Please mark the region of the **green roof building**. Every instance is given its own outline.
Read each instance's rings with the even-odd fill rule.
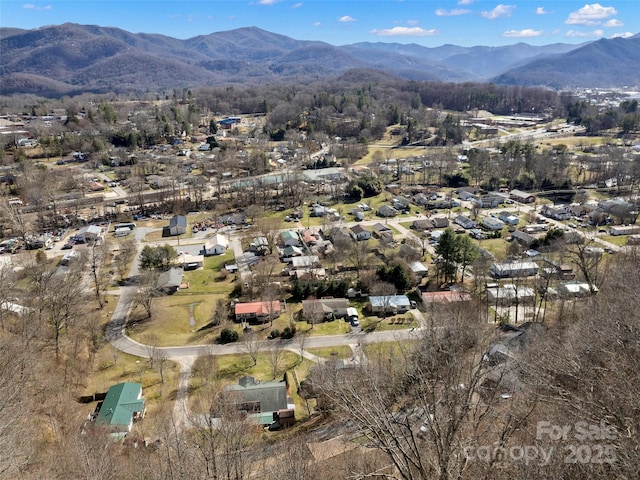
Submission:
[[[96,420],[96,424],[105,426],[113,434],[117,436],[122,436],[131,431],[134,418],[143,417],[145,409],[145,403],[142,397],[142,388],[140,383],[124,382],[110,387],[100,409]]]

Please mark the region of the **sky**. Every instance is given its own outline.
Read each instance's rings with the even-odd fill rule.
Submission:
[[[605,0],[601,3],[567,0],[486,1],[482,0],[368,0],[350,1],[328,0],[240,0],[227,1],[207,0],[43,0],[1,0],[0,5],[0,26],[29,29],[69,22],[120,28],[133,33],[157,33],[181,39],[252,26],[300,40],[320,40],[336,46],[360,42],[413,43],[429,47],[451,44],[463,46],[499,46],[523,42],[535,45],[558,43],[576,44],[599,39],[631,36],[640,32],[640,0]]]

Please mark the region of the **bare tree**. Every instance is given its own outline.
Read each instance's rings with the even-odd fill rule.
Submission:
[[[87,261],[89,266],[95,297],[101,310],[104,306],[103,294],[106,288],[108,279],[102,270],[101,265],[105,258],[106,250],[106,245],[101,241],[94,241],[89,246],[87,250]]]
[[[257,333],[250,330],[246,330],[243,332],[242,341],[242,347],[244,352],[248,354],[252,361],[254,366],[257,364],[258,355],[263,346],[263,342],[262,341]]]
[[[276,379],[282,365],[284,358],[285,350],[280,339],[276,339],[271,342],[268,346],[267,354],[267,358],[271,369],[272,378]]]
[[[142,307],[147,314],[147,318],[151,318],[152,312],[153,299],[158,296],[157,283],[159,272],[155,270],[145,270],[140,276],[138,288],[134,300],[134,304]]]
[[[370,357],[367,363],[356,366],[355,371],[347,376],[330,362],[318,369],[318,388],[338,410],[348,417],[367,441],[382,451],[395,467],[398,477],[407,480],[460,478],[466,467],[465,446],[477,443],[484,444],[487,435],[505,442],[526,417],[529,411],[525,409],[505,414],[499,407],[501,386],[487,382],[492,368],[483,361],[488,345],[488,337],[482,327],[478,325],[474,309],[456,305],[438,313],[448,321],[441,325],[432,318],[415,348],[410,350],[405,345],[397,345],[401,355]]]

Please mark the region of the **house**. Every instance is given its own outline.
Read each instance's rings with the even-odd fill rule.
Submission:
[[[428,268],[424,263],[417,261],[415,261],[408,264],[408,265],[411,271],[419,278],[424,278],[428,273]]]
[[[359,224],[354,226],[350,229],[352,237],[357,241],[361,241],[370,239],[372,235],[371,231],[370,231],[361,225]]]
[[[178,255],[177,263],[181,264],[184,270],[194,270],[199,268],[203,268],[204,264],[204,255],[195,255],[184,252]]]
[[[393,295],[389,296],[370,296],[368,304],[370,312],[377,314],[395,314],[407,312],[412,306],[409,298],[405,295]]]
[[[496,208],[505,201],[505,197],[495,194],[486,194],[475,199],[473,202],[481,208]]]
[[[320,235],[318,231],[314,229],[305,229],[302,233],[302,242],[307,245],[311,245],[312,246],[317,244],[317,243],[320,239]]]
[[[440,291],[420,292],[420,296],[423,303],[426,307],[432,304],[446,304],[454,302],[471,301],[472,298],[470,294],[466,292],[457,290],[449,290],[445,291]]]
[[[80,229],[74,236],[77,239],[81,239],[86,243],[94,242],[100,238],[102,238],[103,232],[102,227],[95,225],[89,225]]]
[[[213,236],[207,240],[203,247],[203,252],[204,256],[220,255],[224,254],[229,246],[228,240],[226,236],[218,233]]]
[[[168,227],[165,227],[165,232],[163,232],[163,236],[175,236],[185,234],[187,230],[187,217],[180,215],[175,215],[170,219]]]
[[[313,321],[322,315],[323,320],[332,320],[336,318],[343,318],[347,317],[347,311],[349,307],[349,301],[345,298],[332,298],[330,299],[313,299],[303,300],[303,315],[307,320],[311,320]]]
[[[594,285],[589,285],[589,283],[576,281],[569,281],[558,285],[557,289],[560,296],[567,298],[575,298],[588,296],[596,293],[600,290]]]
[[[414,203],[419,206],[425,206],[429,204],[430,200],[424,193],[419,193],[415,195],[414,195],[412,199],[413,203]]]
[[[399,212],[394,207],[387,205],[381,205],[377,211],[377,215],[382,217],[386,217],[388,218],[397,216]]]
[[[408,210],[410,207],[410,200],[404,197],[394,197],[391,202],[391,206],[395,209],[401,211]]]
[[[387,238],[392,237],[392,232],[391,228],[386,225],[379,222],[372,226],[373,234],[379,238],[385,237]]]
[[[463,215],[458,215],[454,220],[455,223],[465,229],[469,229],[478,227],[477,226],[477,222]]]
[[[541,223],[543,224],[530,224],[526,225],[521,229],[526,233],[532,234],[545,232],[549,230],[549,226],[547,224]]]
[[[535,200],[535,196],[531,194],[517,189],[514,189],[509,192],[509,198],[514,201],[521,203],[533,203]]]
[[[267,238],[263,236],[259,237],[254,237],[248,247],[248,250],[258,255],[264,255],[270,252],[269,242]]]
[[[428,231],[433,230],[434,226],[433,222],[429,219],[418,219],[413,221],[410,227],[410,228],[420,232],[423,231]]]
[[[183,272],[185,271],[181,268],[174,267],[162,272],[158,276],[156,283],[156,289],[161,292],[168,294],[172,294],[179,290],[182,284]]]
[[[280,240],[283,246],[293,246],[300,247],[300,239],[298,233],[292,230],[287,230],[280,233]]]
[[[471,201],[476,199],[477,197],[478,189],[475,187],[471,186],[469,187],[462,187],[457,190],[457,194],[460,199],[464,201]]]
[[[144,417],[145,411],[145,402],[142,396],[142,387],[140,383],[124,382],[110,387],[100,408],[95,421],[96,425],[104,426],[113,436],[120,438],[131,431],[134,421]]]
[[[511,236],[514,240],[515,239],[522,245],[528,246],[532,244],[535,239],[536,238],[532,235],[526,232],[519,230],[517,230],[513,232],[512,231]]]
[[[304,256],[292,257],[290,260],[293,269],[304,269],[315,268],[320,266],[319,257],[316,255],[308,255]]]
[[[536,296],[535,291],[533,288],[512,284],[496,285],[495,284],[486,288],[487,298],[488,305],[502,306],[511,305],[530,305],[534,304]]]
[[[610,226],[610,234],[613,236],[631,235],[640,233],[640,226],[636,225],[630,225],[626,226]]]
[[[551,218],[559,221],[563,221],[570,220],[573,214],[568,208],[564,207],[553,207],[548,205],[544,205],[540,213],[547,218]]]
[[[497,218],[503,222],[508,225],[518,225],[519,221],[519,217],[510,212],[507,211],[503,211],[499,213]]]
[[[239,379],[237,384],[233,384],[225,386],[225,391],[229,392],[233,392],[233,401],[239,409],[255,417],[260,425],[271,425],[274,421],[274,415],[281,411],[286,410],[290,407],[287,396],[287,385],[286,381],[275,381],[259,382],[254,377],[248,376],[244,376]]]
[[[449,226],[449,222],[448,218],[444,217],[431,217],[430,219],[433,224],[434,228],[440,229],[441,228],[448,228]]]
[[[482,225],[489,229],[490,230],[497,231],[502,230],[505,225],[500,219],[489,216],[482,218]]]
[[[492,275],[498,278],[509,278],[533,276],[538,273],[538,263],[522,261],[521,262],[517,262],[493,264],[490,269]]]
[[[234,312],[236,321],[259,321],[264,322],[268,321],[270,317],[274,318],[280,315],[282,307],[280,301],[276,300],[275,301],[271,301],[243,303],[236,303],[234,307]]]

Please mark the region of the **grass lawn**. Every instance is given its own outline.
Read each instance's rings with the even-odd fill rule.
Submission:
[[[177,296],[209,293],[228,296],[232,291],[234,287],[234,281],[235,275],[229,274],[224,269],[225,264],[234,262],[234,255],[232,249],[228,249],[224,255],[205,257],[204,262],[204,268],[185,272],[183,279],[189,285],[188,289],[177,291]]]
[[[142,312],[137,310],[133,312],[127,331],[132,338],[143,343],[148,343],[150,337],[160,346],[170,346],[213,343],[221,328],[205,328],[210,322],[213,310],[218,299],[227,300],[226,296],[217,294],[179,294],[154,299],[152,309],[152,316],[149,320],[142,318],[136,321]],[[191,312],[193,312],[193,323],[191,319]]]
[[[202,404],[199,400],[204,400],[204,405],[208,403],[210,395],[226,385],[235,384],[240,377],[246,375],[252,376],[260,381],[273,381],[273,373],[269,353],[258,356],[255,366],[247,354],[210,357],[199,357],[194,364],[192,370],[192,378],[190,388],[190,407]],[[308,415],[305,401],[297,395],[298,382],[302,382],[308,376],[310,369],[315,363],[305,359],[301,360],[298,354],[284,350],[275,380],[281,380],[286,373],[289,383],[288,395],[294,399],[297,420],[303,420]]]
[[[624,235],[615,235],[617,236],[609,235],[604,235],[600,237],[600,238],[605,241],[617,246],[626,246],[628,242],[628,236]]]
[[[392,316],[390,317],[382,318],[374,316],[369,317],[365,317],[360,320],[361,328],[365,331],[385,331],[406,329],[419,326],[418,323],[410,313]]]
[[[106,392],[110,386],[124,382],[134,382],[141,383],[143,396],[146,400],[147,412],[153,416],[153,412],[166,402],[175,400],[179,374],[179,366],[173,362],[167,361],[163,366],[164,383],[162,381],[157,361],[152,370],[150,360],[137,357],[120,352],[107,343],[96,355],[94,372],[88,378],[88,382],[84,391],[87,395],[99,392]],[[95,409],[95,404],[87,404],[87,409]]]
[[[318,348],[310,348],[305,350],[314,355],[324,358],[329,358],[348,359],[352,357],[353,353],[352,349],[349,346],[343,345],[342,346],[338,346]]]

